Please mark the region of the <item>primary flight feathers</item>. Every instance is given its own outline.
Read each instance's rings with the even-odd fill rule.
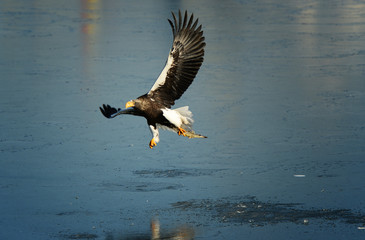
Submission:
[[[150,91],[148,94],[152,98],[161,100],[167,107],[174,105],[174,101],[180,98],[193,81],[203,61],[205,42],[204,43],[203,31],[201,31],[201,24],[197,29],[198,20],[197,18],[192,26],[194,15],[191,15],[188,22],[188,16],[186,10],[183,19],[179,10],[179,18],[178,23],[174,13],[172,13],[174,22],[168,20],[172,29],[174,40],[165,67]]]

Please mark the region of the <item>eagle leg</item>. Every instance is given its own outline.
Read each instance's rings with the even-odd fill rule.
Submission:
[[[186,134],[186,132],[187,131],[181,128],[178,128],[178,135],[180,136],[181,135],[186,136],[185,132]]]
[[[151,149],[155,146],[157,145],[154,139],[155,138],[152,138],[149,144],[149,146]]]

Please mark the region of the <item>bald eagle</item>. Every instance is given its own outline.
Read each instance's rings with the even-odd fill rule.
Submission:
[[[151,150],[159,141],[159,128],[166,129],[176,132],[177,134],[191,138],[206,138],[205,136],[195,133],[192,129],[193,120],[192,115],[187,106],[175,109],[170,109],[192,83],[203,62],[204,50],[205,45],[202,27],[198,26],[198,19],[194,20],[193,14],[189,17],[186,10],[183,19],[180,10],[178,21],[175,15],[172,11],[173,20],[168,19],[172,29],[173,37],[173,43],[164,68],[149,92],[135,99],[127,102],[124,109],[117,109],[105,104],[100,109],[101,113],[107,118],[113,118],[122,114],[128,114],[145,117],[152,134],[152,138],[149,144]]]

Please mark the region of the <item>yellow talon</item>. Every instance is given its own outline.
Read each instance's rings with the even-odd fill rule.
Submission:
[[[179,129],[178,133],[179,137],[181,135],[186,136],[185,132],[187,131],[181,128],[177,128]]]
[[[149,146],[151,149],[155,146],[157,145],[154,139],[155,138],[152,138],[149,144]]]

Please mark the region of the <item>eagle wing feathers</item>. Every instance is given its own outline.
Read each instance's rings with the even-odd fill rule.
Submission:
[[[173,20],[168,19],[171,26],[174,39],[166,64],[163,70],[148,94],[148,96],[166,107],[170,108],[175,102],[175,100],[179,99],[193,81],[203,61],[205,43],[203,33],[201,29],[201,25],[197,27],[198,23],[198,19],[194,20],[193,13],[189,18],[186,10],[183,19],[180,10],[179,13],[179,17],[177,21],[175,14],[172,12]]]

